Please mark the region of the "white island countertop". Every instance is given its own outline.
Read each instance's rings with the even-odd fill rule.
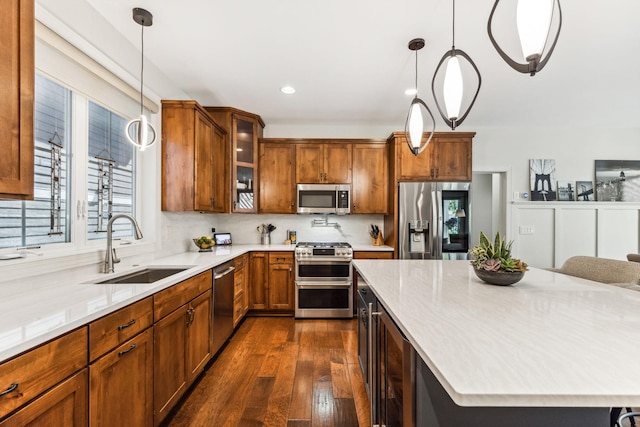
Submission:
[[[354,265],[426,364],[453,400],[459,406],[584,407],[640,407],[640,292],[593,282],[531,267],[519,283],[509,286],[488,285],[476,278],[468,261],[376,260],[353,260]]]

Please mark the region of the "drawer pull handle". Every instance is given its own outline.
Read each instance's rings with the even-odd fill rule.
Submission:
[[[134,342],[130,347],[129,349],[118,352],[118,356],[121,357],[125,355],[136,348],[137,346]]]
[[[121,331],[135,324],[137,320],[133,319],[131,321],[125,324],[118,326],[118,330]]]
[[[14,382],[5,390],[1,392],[0,393],[0,397],[8,394],[14,391],[18,388],[19,383],[18,382]]]

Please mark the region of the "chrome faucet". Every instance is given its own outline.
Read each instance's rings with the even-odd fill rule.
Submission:
[[[116,251],[112,246],[112,225],[115,220],[119,218],[124,218],[128,219],[132,223],[134,227],[135,237],[137,240],[142,238],[143,236],[136,220],[133,216],[126,214],[117,214],[112,216],[107,225],[107,245],[104,264],[103,273],[114,273],[114,263],[120,262],[116,255]]]

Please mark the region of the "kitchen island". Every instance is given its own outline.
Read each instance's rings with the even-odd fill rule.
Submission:
[[[419,406],[428,406],[422,417],[430,420],[430,425],[545,425],[608,425],[609,407],[640,406],[640,372],[637,368],[640,331],[640,292],[532,268],[518,284],[506,287],[489,285],[477,279],[468,261],[382,260],[354,260],[354,267],[416,351],[416,386]]]

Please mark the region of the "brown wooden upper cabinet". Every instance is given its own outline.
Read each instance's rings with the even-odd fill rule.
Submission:
[[[259,213],[296,213],[296,192],[295,169],[295,157],[296,147],[294,144],[278,143],[273,143],[261,141],[259,145],[259,177],[260,182],[259,201]]]
[[[35,71],[34,62],[34,0],[8,0],[2,3],[3,12],[0,16],[0,38],[2,45],[0,52],[0,90],[2,94],[0,106],[0,199],[33,199],[34,193],[34,134],[33,130],[34,86]]]
[[[352,174],[352,145],[339,141],[330,143],[302,142],[296,144],[296,183],[300,184],[313,183],[325,183],[334,184],[350,183]]]
[[[425,150],[417,156],[413,155],[407,146],[404,132],[394,132],[389,138],[392,156],[395,160],[394,167],[395,174],[393,178],[397,181],[472,181],[472,140],[475,134],[474,132],[437,132]]]
[[[196,101],[178,101],[162,100],[162,211],[186,211],[225,212],[225,182],[220,171],[225,169],[226,152],[223,138],[227,132],[216,124],[202,107]]]
[[[257,213],[257,191],[259,187],[258,176],[258,139],[262,137],[263,129],[265,125],[260,116],[230,107],[205,107],[205,109],[217,124],[226,130],[225,144],[228,149],[228,156],[224,171],[226,186],[225,191],[228,204],[225,208],[225,212],[234,212]]]
[[[388,161],[388,144],[361,143],[357,143],[353,145],[353,176],[351,200],[352,204],[351,213],[384,214],[388,213],[389,200],[388,197],[388,176],[389,172]]]

